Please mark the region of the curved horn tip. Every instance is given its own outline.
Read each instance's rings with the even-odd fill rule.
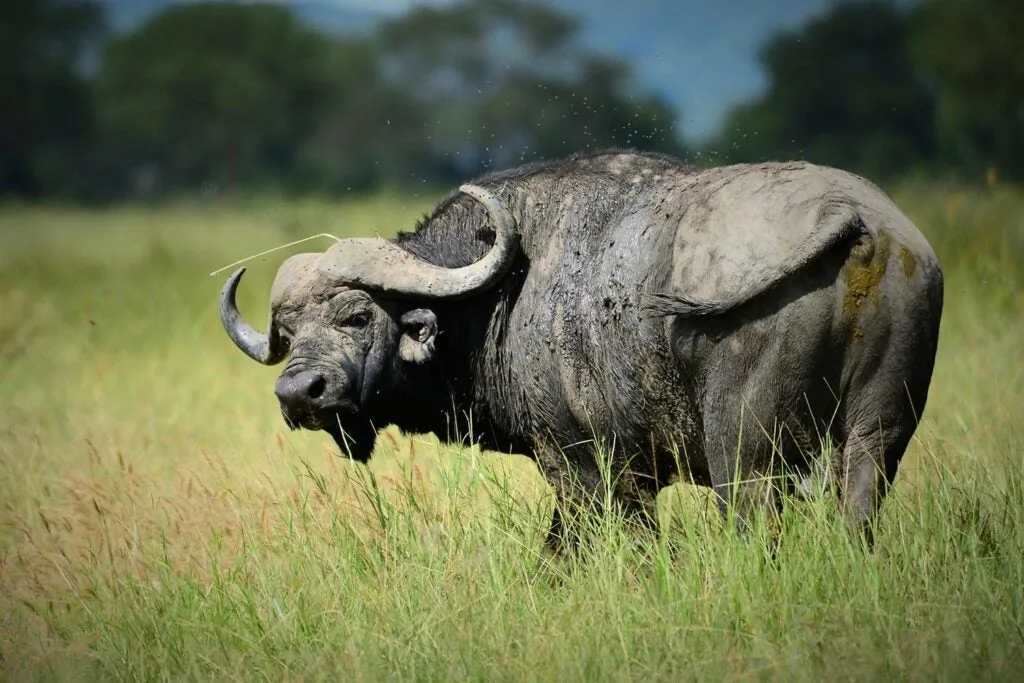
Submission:
[[[236,305],[236,292],[240,280],[246,269],[243,265],[228,278],[221,292],[220,316],[223,327],[237,347],[253,360],[265,365],[273,365],[284,359],[285,351],[274,341],[273,328],[270,335],[259,332],[246,323]]]
[[[222,311],[223,313],[223,304],[228,303],[235,309],[236,294],[240,281],[246,269],[244,266],[239,268],[229,276],[222,288],[221,293]]]

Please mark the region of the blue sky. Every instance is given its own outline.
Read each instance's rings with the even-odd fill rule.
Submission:
[[[547,0],[548,5],[581,19],[581,40],[588,46],[631,61],[641,84],[668,99],[679,110],[681,127],[686,138],[698,139],[716,132],[729,107],[759,93],[766,83],[757,60],[757,51],[766,38],[779,29],[793,28],[844,0]],[[380,18],[405,12],[415,5],[447,5],[451,0],[278,0],[282,4],[293,6],[304,19],[340,30],[357,32],[368,29]],[[129,28],[167,4],[188,0],[101,0],[109,8],[114,28]]]

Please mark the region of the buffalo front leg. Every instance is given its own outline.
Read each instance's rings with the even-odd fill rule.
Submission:
[[[621,515],[628,529],[633,532],[648,533],[656,530],[656,497],[641,487],[635,486],[627,475],[617,477],[617,484],[609,490],[594,459],[589,456],[581,461],[572,460],[560,452],[553,456],[547,455],[538,458],[542,471],[554,490],[555,500],[551,523],[546,539],[547,546],[555,553],[575,552],[586,537],[593,536],[607,516],[609,504]]]
[[[591,481],[584,477],[577,467],[563,465],[559,468],[545,467],[544,474],[554,490],[555,498],[551,524],[546,539],[546,545],[556,554],[577,551],[587,531],[604,512],[600,483]]]
[[[568,490],[562,487],[561,491],[556,490],[556,500],[552,515],[552,520],[546,539],[546,544],[553,552],[575,551],[588,531],[594,531],[597,521],[604,516],[605,507],[601,499],[580,490]],[[641,535],[656,533],[657,525],[655,499],[646,497],[634,499],[617,498],[625,522],[629,530]]]

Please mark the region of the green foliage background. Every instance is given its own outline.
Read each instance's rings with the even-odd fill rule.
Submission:
[[[0,95],[7,104],[0,112],[0,195],[100,200],[195,193],[325,193],[449,184],[489,169],[613,145],[668,151],[700,164],[798,158],[843,167],[883,181],[911,174],[993,181],[1024,178],[1024,8],[1013,0],[857,0],[839,3],[801,26],[769,38],[760,55],[770,83],[765,93],[733,109],[719,138],[698,144],[688,139],[669,103],[637,86],[630,64],[581,46],[578,20],[530,0],[468,0],[439,7],[421,7],[387,20],[362,37],[331,35],[300,22],[286,5],[207,0],[169,6],[129,34],[105,33],[100,8],[89,0],[9,0],[0,7]]]

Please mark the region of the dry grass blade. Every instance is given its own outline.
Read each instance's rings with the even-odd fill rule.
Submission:
[[[284,244],[258,253],[229,264],[210,273],[210,276],[214,276],[229,269],[268,254],[295,246],[311,240],[324,237],[332,239],[336,242],[340,242],[341,238],[335,236],[327,233],[321,233]]]

